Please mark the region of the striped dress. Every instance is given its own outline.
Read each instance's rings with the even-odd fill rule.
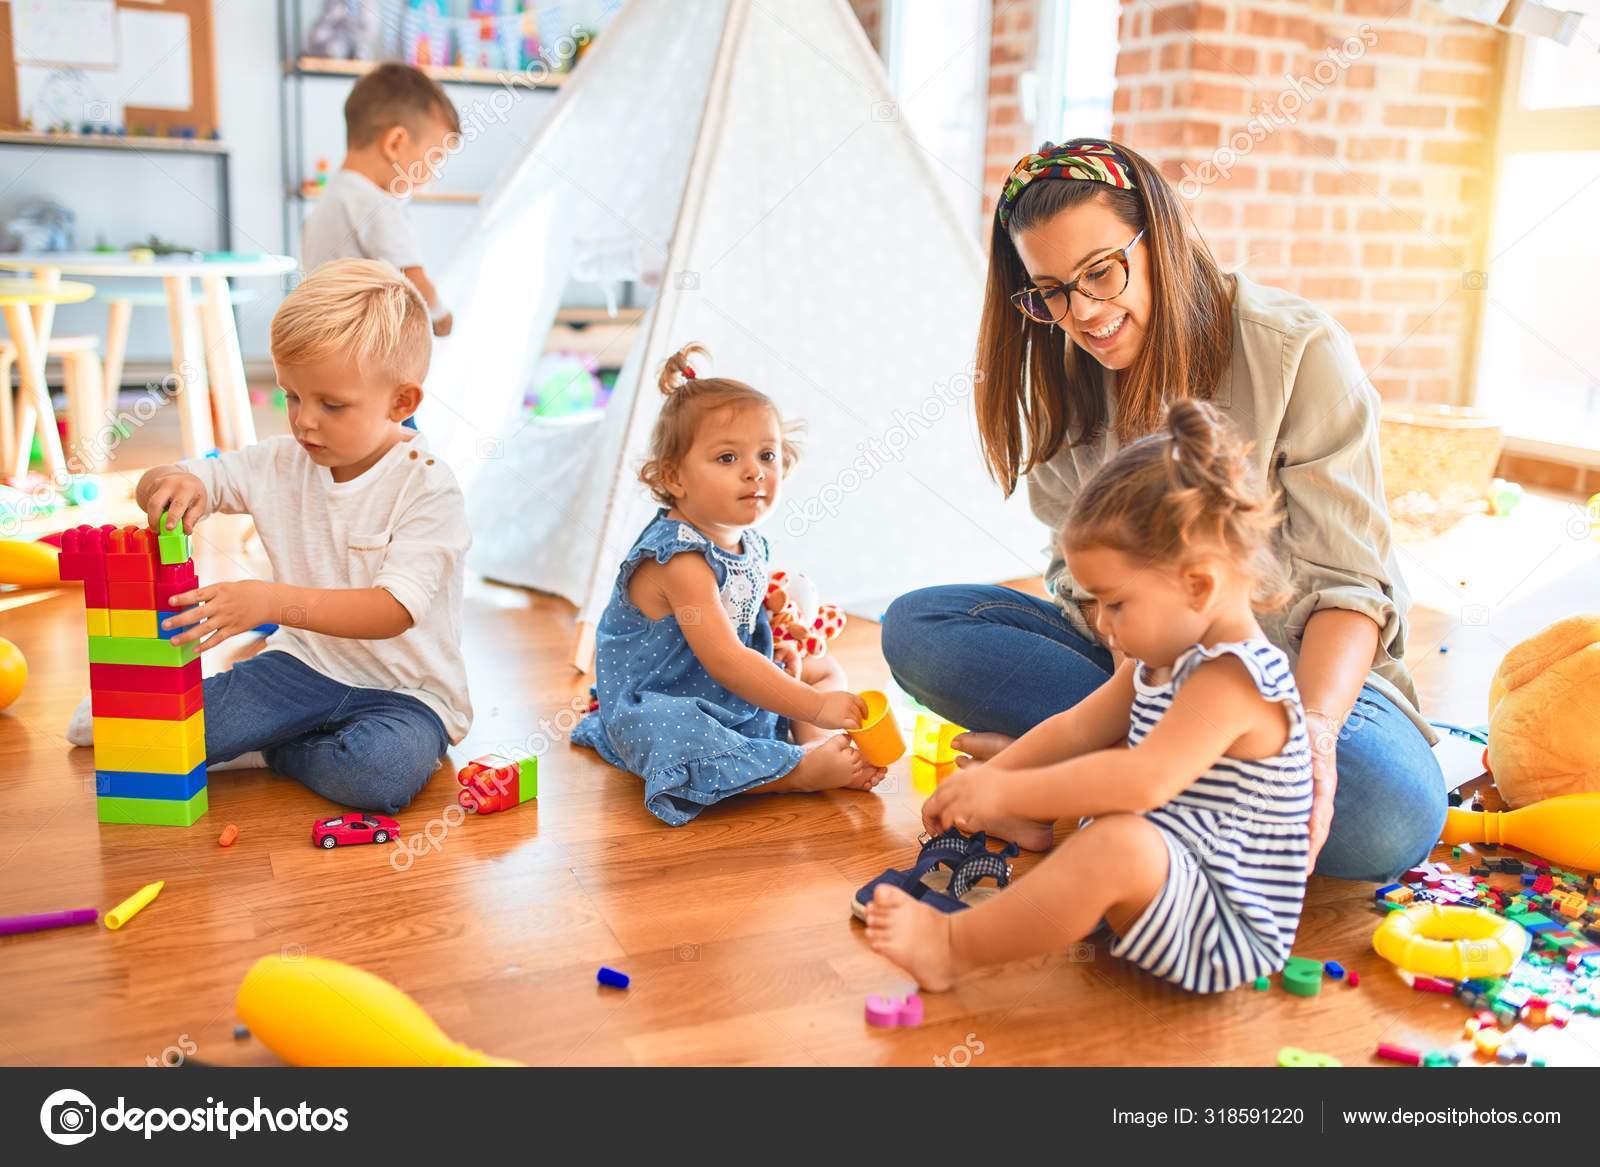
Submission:
[[[1290,952],[1304,900],[1312,787],[1311,755],[1299,693],[1286,654],[1263,638],[1241,642],[1194,646],[1178,656],[1166,684],[1148,684],[1142,663],[1136,671],[1128,744],[1137,747],[1172,703],[1178,690],[1199,664],[1228,654],[1242,661],[1263,697],[1284,704],[1292,727],[1281,753],[1255,761],[1221,757],[1186,790],[1145,816],[1161,831],[1171,859],[1166,883],[1133,925],[1112,945],[1112,953],[1193,992],[1222,992],[1282,968]]]

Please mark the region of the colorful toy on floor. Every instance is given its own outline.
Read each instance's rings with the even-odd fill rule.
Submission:
[[[1315,1068],[1338,1067],[1343,1064],[1331,1055],[1304,1050],[1296,1047],[1284,1047],[1277,1053],[1277,1066],[1289,1068]]]
[[[158,881],[146,885],[104,915],[105,923],[108,929],[119,930],[153,900],[164,887],[164,881]]]
[[[1540,856],[1552,862],[1593,872],[1600,869],[1600,793],[1579,793],[1550,798],[1509,812],[1474,812],[1452,807],[1448,811],[1441,841],[1448,843],[1478,843],[1509,844]]]
[[[0,583],[24,587],[37,587],[53,585],[61,582],[58,553],[47,544],[39,542],[0,539]]]
[[[1520,925],[1481,909],[1441,903],[1423,903],[1389,915],[1374,933],[1373,945],[1378,954],[1404,970],[1429,978],[1446,978],[1457,981],[1506,975],[1516,965],[1527,948],[1528,936]]]
[[[886,767],[904,755],[906,747],[893,712],[884,693],[876,690],[866,690],[859,694],[867,706],[866,718],[859,729],[846,731],[866,762],[874,767]]]
[[[231,823],[226,825],[219,838],[218,842],[221,847],[231,847],[236,840],[239,832],[236,825]]]
[[[90,908],[0,918],[0,936],[47,930],[95,922],[99,917],[98,910]]]
[[[487,1055],[450,1039],[412,998],[382,978],[340,962],[312,956],[271,955],[259,959],[245,975],[234,1004],[239,1019],[262,1044],[290,1065],[316,1067],[516,1066],[520,1063]]]
[[[369,813],[353,812],[348,814],[319,820],[313,824],[311,835],[313,844],[322,849],[331,850],[338,846],[373,843],[382,844],[398,837],[398,823],[390,817]]]
[[[629,986],[631,979],[628,974],[602,965],[597,971],[596,979],[598,984],[609,988],[625,989]]]
[[[842,632],[846,622],[845,614],[835,605],[820,603],[815,586],[806,575],[778,570],[771,573],[764,603],[768,611],[775,643],[790,642],[796,645],[802,657],[819,657],[825,655],[828,643]]]
[[[1314,996],[1320,994],[1324,973],[1322,963],[1313,959],[1291,956],[1286,962],[1281,974],[1283,988],[1291,994],[1301,996]]]
[[[10,706],[22,692],[27,680],[28,672],[26,659],[18,648],[10,641],[0,638],[0,710]]]
[[[198,649],[192,645],[174,646],[159,622],[176,611],[170,597],[198,587],[188,537],[179,532],[83,525],[63,532],[59,564],[62,578],[83,582],[86,611],[98,816],[100,822],[190,826],[208,811],[203,695]]]
[[[458,803],[470,813],[489,814],[510,809],[538,797],[538,757],[529,753],[493,753],[474,760],[458,771],[457,779],[463,788],[457,795]]]
[[[929,713],[917,712],[911,745],[913,781],[915,789],[922,793],[930,793],[937,783],[954,774],[958,768],[956,760],[964,755],[953,747],[953,739],[967,731],[962,727]]]
[[[884,1028],[903,1027],[913,1027],[921,1024],[924,1017],[924,1003],[920,996],[914,993],[902,998],[887,997],[879,995],[869,995],[865,1001],[865,1019],[871,1025]]]
[[[1501,796],[1514,809],[1564,795],[1600,792],[1600,718],[1594,717],[1593,696],[1600,684],[1600,615],[1588,614],[1561,619],[1508,651],[1490,680],[1487,762]]]

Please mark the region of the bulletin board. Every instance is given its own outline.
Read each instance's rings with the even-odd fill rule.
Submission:
[[[219,134],[212,0],[81,0],[83,13],[100,19],[73,21],[76,38],[64,35],[66,6],[41,7],[24,15],[35,34],[29,46],[18,46],[13,35],[13,4],[37,4],[39,0],[0,0],[0,129],[19,127],[46,77],[52,84],[73,70],[70,81],[91,98],[97,115],[82,119],[124,125],[129,135],[179,136],[191,131],[196,137],[209,138]],[[187,52],[173,50],[186,42]]]

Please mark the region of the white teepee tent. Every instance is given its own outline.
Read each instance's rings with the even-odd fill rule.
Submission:
[[[894,594],[927,584],[1017,578],[1040,570],[1047,536],[1018,497],[1006,502],[982,469],[972,411],[972,366],[983,266],[971,225],[956,220],[926,155],[899,117],[881,65],[844,0],[777,5],[743,0],[628,0],[565,87],[549,120],[484,203],[476,227],[441,282],[458,327],[438,348],[420,423],[430,442],[467,480],[479,571],[567,597],[591,623],[607,601],[620,560],[654,510],[635,474],[658,406],[656,375],[665,357],[692,340],[710,348],[715,372],[749,382],[772,396],[787,417],[805,422],[801,458],[763,532],[773,544],[774,564],[809,573],[825,598],[873,615]],[[663,275],[603,419],[587,423],[527,423],[518,416],[530,369],[551,326],[579,239],[628,237]]]

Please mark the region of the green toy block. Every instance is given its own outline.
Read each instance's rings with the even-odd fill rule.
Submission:
[[[167,516],[163,513],[161,530],[157,537],[161,565],[173,565],[185,563],[192,558],[191,536],[185,533],[181,528],[170,532],[165,529]]]
[[[136,665],[180,667],[197,659],[200,654],[197,646],[190,644],[180,646],[163,639],[138,639],[89,636],[89,660],[91,664]]]
[[[1314,996],[1319,994],[1324,973],[1323,964],[1318,961],[1300,957],[1289,957],[1282,971],[1282,984],[1284,989],[1294,995],[1303,996]]]
[[[188,801],[124,797],[97,797],[97,818],[104,823],[179,826],[191,826],[208,811],[208,791],[203,787]]]
[[[1268,977],[1264,976],[1260,976],[1254,979],[1253,986],[1255,990],[1268,990],[1270,987],[1270,981]]]

